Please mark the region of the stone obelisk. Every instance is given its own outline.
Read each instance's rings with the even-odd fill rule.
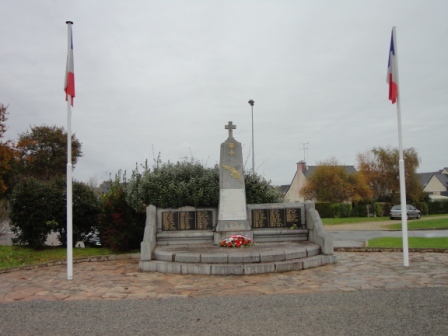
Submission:
[[[241,144],[233,138],[233,130],[237,128],[230,120],[225,127],[229,132],[227,140],[221,144],[220,153],[220,195],[218,213],[218,222],[214,238],[215,244],[218,244],[221,240],[233,235],[238,234],[253,238],[253,236],[248,219],[247,212],[243,165],[242,148]]]

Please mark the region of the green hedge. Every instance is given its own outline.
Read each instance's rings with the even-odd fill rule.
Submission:
[[[315,209],[318,211],[321,218],[334,218],[335,214],[334,208],[332,207],[332,203],[324,202],[320,203],[316,203],[315,205]]]
[[[376,202],[372,204],[359,204],[352,207],[349,203],[335,203],[324,202],[315,204],[316,209],[319,213],[321,218],[335,218],[358,217],[368,217],[367,206],[368,206],[372,209],[376,217],[388,217],[390,213],[390,209],[394,204],[387,202]],[[420,210],[423,215],[434,214],[448,214],[448,201],[434,201],[429,203],[423,202],[413,203],[416,208]]]
[[[432,201],[427,204],[428,206],[428,214],[448,214],[448,201]]]
[[[420,210],[423,215],[428,215],[429,211],[429,208],[428,203],[423,202],[419,202],[413,205]]]

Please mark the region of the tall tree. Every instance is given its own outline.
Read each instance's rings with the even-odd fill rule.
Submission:
[[[5,177],[11,169],[11,165],[13,158],[13,154],[14,152],[11,141],[3,141],[4,135],[6,131],[6,123],[8,111],[7,110],[7,106],[0,104],[0,199],[8,188],[8,184],[5,181]]]
[[[381,200],[390,198],[392,202],[398,202],[399,198],[400,185],[399,176],[399,149],[388,147],[384,148],[380,147],[374,147],[371,151],[364,153],[357,154],[358,168],[366,177],[372,187],[374,197]],[[414,148],[403,149],[403,154],[405,166],[406,193],[407,199],[414,202],[418,202],[422,195],[423,191],[418,178],[416,171],[419,166],[420,160],[416,151]]]
[[[305,186],[301,189],[300,194],[307,199],[330,202],[358,201],[358,200],[371,197],[371,192],[369,186],[364,176],[359,172],[351,174],[348,173],[344,166],[340,165],[334,157],[330,159],[319,163],[312,175],[308,177]]]
[[[21,174],[26,177],[33,177],[42,180],[47,181],[57,177],[61,177],[66,174],[67,156],[67,134],[62,127],[41,125],[32,127],[30,131],[19,134],[19,140],[16,147],[18,159],[20,166]],[[73,134],[72,137],[72,163],[74,168],[78,158],[82,156],[81,144]]]

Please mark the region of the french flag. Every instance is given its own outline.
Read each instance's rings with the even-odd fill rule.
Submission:
[[[69,27],[69,45],[67,58],[66,71],[64,90],[66,94],[66,101],[68,101],[68,96],[72,97],[71,98],[71,106],[73,106],[74,99],[75,95],[75,81],[74,72],[73,49],[73,39],[72,34],[71,23],[67,22]]]
[[[392,31],[390,47],[388,66],[387,77],[387,82],[389,85],[389,100],[391,100],[392,104],[396,103],[396,102],[398,95],[398,76],[396,60],[394,37],[394,32]]]

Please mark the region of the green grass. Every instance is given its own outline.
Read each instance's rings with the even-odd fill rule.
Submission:
[[[322,221],[324,225],[332,225],[351,224],[355,224],[369,222],[376,222],[389,220],[389,217],[349,217],[347,218],[323,218]]]
[[[53,261],[64,260],[67,258],[67,252],[65,248],[59,247],[46,247],[40,250],[34,250],[25,246],[0,246],[0,269],[14,267],[25,266]],[[91,256],[108,255],[115,253],[110,250],[105,248],[73,248],[73,257],[75,258]]]
[[[437,219],[423,220],[409,220],[407,221],[408,229],[410,230],[423,229],[448,229],[448,218],[435,218]],[[391,229],[401,230],[402,226],[401,222],[399,223],[391,225],[387,227]]]
[[[408,229],[448,229],[448,215],[424,215],[424,219],[416,220],[408,220]],[[323,218],[322,221],[324,225],[331,225],[354,224],[373,222],[377,222],[388,221],[391,219],[388,217],[351,217],[347,218]],[[401,230],[401,221],[397,221],[397,224],[392,224],[387,228]]]
[[[427,238],[421,237],[409,237],[408,240],[409,248],[443,248],[448,249],[448,237]],[[368,247],[389,248],[402,248],[402,237],[383,237],[381,238],[376,238],[369,240],[367,245]]]

